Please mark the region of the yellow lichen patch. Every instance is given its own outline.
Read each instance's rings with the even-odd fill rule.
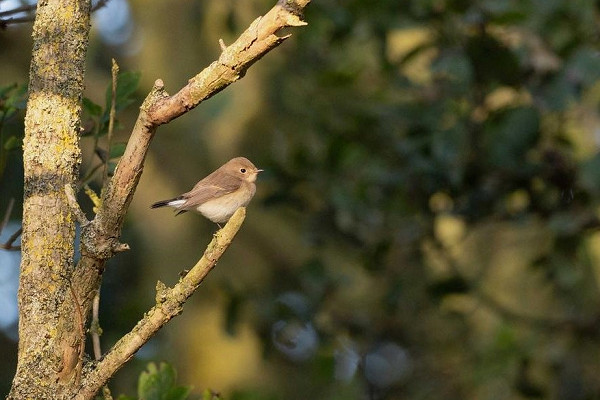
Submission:
[[[32,92],[28,104],[28,112],[25,120],[26,130],[26,136],[24,142],[24,157],[26,161],[25,165],[26,169],[31,168],[38,173],[56,173],[68,176],[73,172],[73,165],[79,162],[80,154],[77,129],[78,124],[79,104],[76,100],[68,101],[62,96],[45,92]],[[37,121],[48,121],[42,126]],[[51,112],[51,116],[47,115]]]

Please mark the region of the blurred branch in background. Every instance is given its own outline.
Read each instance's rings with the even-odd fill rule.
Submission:
[[[35,11],[37,7],[37,2],[32,4],[27,4],[13,8],[9,10],[4,11],[0,11],[0,29],[5,29],[9,25],[13,24],[17,24],[27,22],[33,22],[35,19]],[[110,0],[99,0],[96,4],[92,6],[92,12],[93,12],[105,6]],[[14,17],[18,14],[25,14],[23,15]]]
[[[8,238],[6,242],[0,245],[0,249],[14,251],[18,251],[22,248],[18,245],[14,245],[14,242],[18,239],[22,232],[22,228],[20,228]],[[8,205],[3,219],[0,225],[0,235],[4,229],[7,225],[10,219],[14,204],[14,200],[15,199],[11,198]]]

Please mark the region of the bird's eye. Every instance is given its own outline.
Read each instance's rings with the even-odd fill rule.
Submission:
[[[246,169],[245,168],[241,168],[240,171],[241,173],[245,173],[246,171]]]

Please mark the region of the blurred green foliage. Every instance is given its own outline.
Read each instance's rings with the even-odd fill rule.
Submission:
[[[307,17],[311,27],[298,36],[295,48],[270,77],[269,103],[250,125],[250,131],[271,131],[263,165],[278,183],[266,204],[290,207],[305,222],[306,235],[317,248],[325,248],[334,241],[360,258],[365,271],[378,281],[377,290],[356,301],[372,304],[368,317],[361,314],[361,309],[331,310],[345,284],[336,280],[338,265],[318,259],[323,290],[315,296],[308,269],[301,269],[284,284],[307,295],[321,337],[329,338],[320,346],[334,346],[335,338],[350,337],[363,356],[384,339],[407,346],[415,364],[409,384],[400,379],[377,389],[361,369],[370,398],[595,398],[600,390],[593,377],[600,366],[584,353],[599,345],[597,240],[598,216],[598,123],[600,54],[598,50],[599,14],[597,2],[537,1],[321,1],[311,5]],[[520,227],[533,226],[550,241],[516,277],[529,298],[536,298],[536,291],[551,293],[553,302],[531,305],[517,292],[512,303],[499,300],[512,295],[501,287],[507,283],[485,279],[490,270],[514,263],[503,246],[492,238],[482,240],[489,251],[507,259],[497,267],[478,257],[476,268],[465,264],[463,243],[492,225],[497,232],[514,229],[518,239]],[[437,228],[448,217],[461,229],[460,240],[447,244]],[[513,250],[536,245],[517,239]],[[485,308],[494,324],[473,312]],[[525,277],[543,275],[534,285]],[[487,336],[496,330],[496,342]]]
[[[142,372],[139,377],[137,398],[123,395],[118,397],[119,400],[186,400],[192,388],[184,386],[178,386],[176,383],[177,375],[175,369],[169,363],[162,363],[158,366],[154,363],[149,363],[147,367],[147,371]]]
[[[104,147],[99,144],[100,140],[108,134],[111,108],[113,98],[112,81],[106,88],[104,108],[87,97],[83,97],[82,104],[83,111],[82,120],[82,138],[92,138],[95,157],[90,157],[93,166],[82,174],[81,184],[86,184],[93,180],[96,172],[107,163],[109,176],[113,173],[117,162],[124,152],[127,143],[106,143]],[[114,131],[122,130],[123,126],[119,122],[118,117],[124,109],[140,99],[136,96],[141,76],[140,72],[129,71],[117,72],[115,99],[115,112]],[[96,156],[98,160],[94,163]]]
[[[12,84],[0,88],[0,178],[3,175],[8,159],[10,153],[15,151],[22,146],[23,130],[23,122],[26,99],[27,85],[22,85]]]

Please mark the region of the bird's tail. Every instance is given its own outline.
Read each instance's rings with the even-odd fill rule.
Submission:
[[[151,209],[167,206],[177,206],[183,203],[184,201],[181,197],[177,197],[177,198],[159,201],[151,205]]]

